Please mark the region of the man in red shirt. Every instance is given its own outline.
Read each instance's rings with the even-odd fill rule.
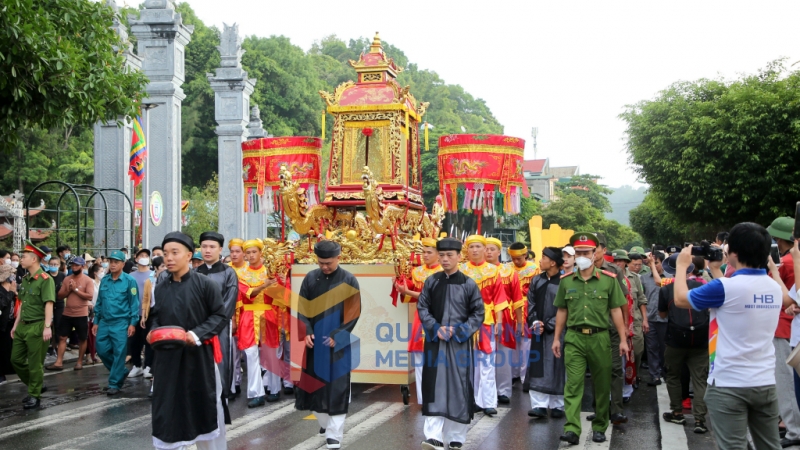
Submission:
[[[787,314],[781,308],[780,317],[773,341],[776,361],[775,369],[776,389],[782,394],[778,396],[779,412],[786,428],[786,436],[780,441],[783,448],[800,444],[800,411],[794,395],[794,388],[793,369],[784,362],[791,351],[789,342],[793,317]],[[790,290],[795,283],[793,260],[789,250],[794,246],[793,235],[794,219],[787,217],[779,217],[766,229],[776,242],[781,256],[778,272],[785,286]]]

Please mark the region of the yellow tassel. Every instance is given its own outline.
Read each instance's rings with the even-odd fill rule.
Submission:
[[[426,121],[424,124],[424,129],[425,151],[429,151],[429,137],[428,124]]]
[[[405,116],[405,122],[406,126],[405,131],[405,135],[406,139],[409,139],[409,132],[410,126],[409,117],[409,113],[408,109],[406,109]]]
[[[321,135],[323,143],[325,141],[326,127],[326,112],[324,111],[322,112],[321,121]]]

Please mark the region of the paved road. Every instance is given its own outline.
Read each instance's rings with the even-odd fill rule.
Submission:
[[[108,398],[100,389],[106,385],[107,371],[99,364],[77,372],[69,370],[46,376],[45,383],[49,389],[43,396],[42,409],[38,411],[23,411],[20,402],[25,395],[24,387],[18,381],[0,386],[0,448],[19,450],[46,449],[118,450],[151,448],[149,382],[140,377],[126,381],[122,395]],[[414,397],[410,406],[403,406],[398,386],[355,384],[353,388],[352,402],[346,424],[343,448],[356,450],[393,449],[418,449],[423,437],[423,417]],[[231,403],[233,422],[227,429],[229,449],[287,449],[296,450],[324,448],[324,439],[316,436],[318,424],[309,413],[293,410],[293,399],[282,396],[281,400],[261,408],[248,409],[243,397]],[[589,443],[574,448],[629,450],[663,449],[668,450],[715,449],[711,435],[696,435],[689,429],[659,421],[659,402],[665,408],[666,392],[663,386],[657,389],[645,386],[640,388],[626,407],[630,420],[628,424],[614,427],[605,434],[611,439],[603,445]],[[471,426],[465,448],[486,450],[515,449],[551,449],[563,447],[558,439],[564,420],[533,420],[528,418],[529,400],[516,383],[510,407],[501,407],[496,418],[478,414]],[[590,388],[583,402],[584,417],[591,408]],[[584,435],[588,432],[588,422],[584,422]]]

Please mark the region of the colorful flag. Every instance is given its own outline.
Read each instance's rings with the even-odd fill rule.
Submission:
[[[144,132],[141,125],[140,118],[136,117],[133,122],[132,136],[130,153],[129,176],[134,183],[134,187],[138,186],[145,177],[145,160],[147,156],[147,150]]]

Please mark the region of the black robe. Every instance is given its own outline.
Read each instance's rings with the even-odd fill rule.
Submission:
[[[349,335],[340,332],[352,333],[355,327],[361,312],[361,301],[358,281],[352,274],[340,267],[329,275],[324,275],[320,269],[311,270],[304,278],[299,293],[300,299],[296,309],[299,329],[295,339],[304,340],[306,335],[314,334],[314,348],[304,347],[305,368],[302,369],[300,381],[296,386],[296,409],[313,411],[333,415],[347,414],[350,396],[350,377],[354,362],[359,357],[352,354],[359,349],[351,349]],[[339,350],[323,345],[324,337],[333,337]]]
[[[555,325],[558,308],[553,305],[560,283],[561,275],[557,274],[552,277],[548,277],[547,273],[542,273],[531,280],[528,293],[528,311],[527,324],[530,328],[535,321],[540,321],[544,323],[542,335],[531,335],[531,356],[528,367],[526,381],[529,389],[542,393],[552,395],[564,395],[565,377],[565,370],[564,357],[556,358],[551,350],[555,337]],[[559,338],[563,346],[565,330]]]
[[[472,406],[474,401],[473,384],[474,375],[472,335],[479,330],[484,320],[485,308],[480,291],[475,281],[465,275],[460,270],[449,276],[444,272],[439,272],[427,278],[423,286],[417,305],[420,320],[427,336],[424,343],[422,382],[423,416],[441,416],[458,423],[468,424],[472,420],[474,412]],[[437,333],[440,326],[452,326],[456,328],[456,334],[447,341],[439,340]]]
[[[171,443],[195,440],[198,436],[210,433],[218,428],[215,365],[212,345],[188,346],[172,350],[156,350],[154,354],[154,386],[152,406],[152,435],[164,442]],[[150,316],[153,328],[164,326],[179,326],[194,333],[201,342],[218,335],[227,323],[219,285],[215,282],[190,270],[177,283],[171,276],[157,284],[155,291],[156,301]]]
[[[218,283],[221,289],[221,293],[224,307],[224,313],[226,317],[225,326],[219,334],[219,338],[223,356],[223,361],[218,365],[221,377],[222,387],[223,404],[227,405],[226,399],[229,397],[233,374],[232,347],[231,330],[230,326],[231,320],[235,311],[238,294],[238,278],[236,273],[233,268],[219,261],[209,268],[205,263],[195,269],[199,273],[204,275]],[[230,419],[226,406],[225,410],[226,416],[226,423],[230,424]]]

